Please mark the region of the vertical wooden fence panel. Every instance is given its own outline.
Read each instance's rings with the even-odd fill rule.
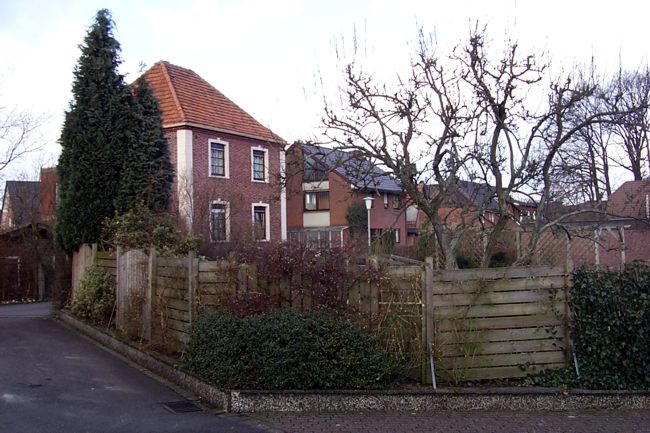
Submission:
[[[119,330],[123,331],[143,337],[143,330],[146,325],[142,319],[146,303],[146,293],[149,285],[148,278],[149,258],[142,251],[136,250],[125,251],[122,247],[117,247],[117,285],[116,298],[117,306],[116,325]]]

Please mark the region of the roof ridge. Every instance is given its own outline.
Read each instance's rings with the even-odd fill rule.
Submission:
[[[186,116],[181,104],[180,104],[175,87],[172,82],[169,72],[167,68],[170,63],[163,60],[161,63],[162,68],[165,79],[170,89],[171,94],[176,108],[180,115],[182,122],[186,122]]]

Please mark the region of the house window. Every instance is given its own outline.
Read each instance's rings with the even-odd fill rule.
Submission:
[[[388,208],[388,195],[389,194],[385,193],[383,195],[384,208]]]
[[[268,204],[254,204],[253,207],[253,236],[255,240],[259,240],[266,241],[270,240],[269,208]]]
[[[306,192],[305,195],[304,206],[304,210],[309,211],[318,211],[329,210],[330,206],[329,195],[329,191],[320,191],[318,192]]]
[[[394,242],[396,243],[400,243],[400,229],[398,228],[396,229],[394,229]]]
[[[265,149],[258,148],[256,149],[252,149],[252,181],[267,182],[268,180],[268,151]]]
[[[400,195],[393,195],[392,198],[392,208],[395,209],[399,209],[401,205]]]
[[[210,165],[209,170],[210,176],[217,177],[229,177],[229,155],[228,143],[220,140],[211,140],[209,143],[209,150],[210,154],[209,163]]]
[[[210,216],[210,236],[212,241],[227,241],[229,237],[229,214],[228,203],[219,201],[211,203]]]

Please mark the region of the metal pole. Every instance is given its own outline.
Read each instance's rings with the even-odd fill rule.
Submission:
[[[372,255],[371,254],[371,237],[370,218],[370,209],[367,209],[367,227],[368,247],[368,256]]]

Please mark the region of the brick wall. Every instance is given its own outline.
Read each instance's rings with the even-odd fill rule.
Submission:
[[[250,233],[252,217],[252,203],[262,203],[269,204],[270,230],[270,240],[281,240],[281,220],[280,191],[278,177],[280,170],[280,146],[265,141],[191,127],[193,148],[193,232],[202,234],[207,241],[209,237],[209,224],[210,204],[214,199],[230,202],[231,231],[232,237]],[[229,143],[229,178],[209,177],[209,144],[210,139],[218,139]],[[251,147],[260,147],[268,150],[269,168],[269,183],[252,182]],[[175,129],[169,129],[167,134],[172,162],[176,163],[177,146]],[[174,187],[174,210],[177,206],[177,186],[175,182]]]

